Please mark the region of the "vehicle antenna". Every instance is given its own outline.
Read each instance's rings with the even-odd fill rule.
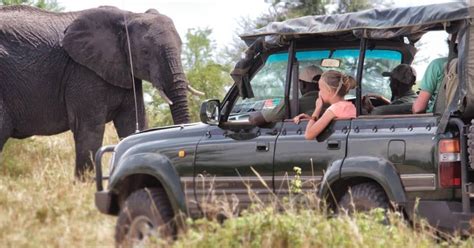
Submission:
[[[137,94],[136,90],[134,73],[133,66],[133,62],[131,52],[131,48],[129,36],[127,21],[125,13],[124,15],[124,22],[127,40],[128,51],[129,55],[130,64],[131,74],[132,83],[134,99],[135,109],[136,131],[134,132],[138,133],[140,131],[139,128],[138,110],[137,101]]]

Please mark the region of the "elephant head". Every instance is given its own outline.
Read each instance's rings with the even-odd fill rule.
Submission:
[[[151,82],[163,98],[170,106],[174,124],[189,122],[189,113],[186,93],[188,89],[193,93],[199,93],[190,87],[186,79],[181,62],[181,49],[182,43],[171,19],[159,13],[155,10],[150,10],[145,13],[134,13],[120,10],[114,7],[103,7],[82,12],[65,30],[62,46],[74,61],[92,70],[104,80],[116,86],[128,89],[133,87],[131,64],[133,64],[133,73],[135,78]]]

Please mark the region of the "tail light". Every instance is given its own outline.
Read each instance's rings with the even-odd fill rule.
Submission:
[[[461,163],[460,144],[458,139],[442,139],[439,143],[439,175],[440,187],[445,188],[460,187],[461,183]]]

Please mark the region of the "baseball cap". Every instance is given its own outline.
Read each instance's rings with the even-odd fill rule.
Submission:
[[[401,83],[408,84],[412,85],[415,84],[416,78],[416,73],[415,69],[411,66],[407,64],[400,64],[394,68],[391,72],[384,72],[383,71],[382,76],[386,77],[390,77],[391,79],[395,79]]]
[[[324,72],[319,67],[312,65],[311,65],[302,69],[300,73],[299,74],[299,79],[306,82],[313,82],[313,78],[318,75],[320,75]]]

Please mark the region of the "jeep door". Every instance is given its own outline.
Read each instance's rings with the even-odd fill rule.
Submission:
[[[278,120],[265,127],[252,126],[248,120],[250,114],[259,111],[270,111],[278,105],[284,97],[287,58],[282,58],[277,54],[267,58],[265,63],[256,73],[250,82],[255,96],[249,99],[243,99],[239,96],[237,87],[232,87],[221,105],[221,114],[222,118],[218,126],[211,126],[206,135],[199,143],[197,147],[195,166],[195,191],[197,200],[206,214],[211,214],[213,210],[205,207],[209,205],[215,205],[216,202],[228,204],[229,209],[236,213],[249,205],[252,201],[269,200],[273,190],[273,157],[275,150],[275,142],[282,125],[282,120]]]
[[[301,167],[302,190],[306,191],[311,190],[315,190],[321,180],[323,173],[330,164],[337,162],[342,162],[346,154],[347,137],[350,129],[351,120],[335,120],[314,140],[305,140],[304,134],[308,120],[301,121],[298,125],[291,120],[285,120],[282,128],[281,133],[278,137],[275,155],[274,172],[275,191],[282,197],[288,194],[289,190],[289,186],[288,182],[294,178],[295,174],[294,167]]]
[[[284,123],[277,140],[274,164],[274,181],[275,191],[282,196],[288,195],[289,187],[288,183],[295,175],[294,167],[299,167],[302,173],[301,178],[303,182],[302,190],[315,190],[320,181],[324,171],[333,163],[342,162],[346,155],[346,146],[348,133],[350,129],[351,120],[336,120],[332,121],[325,131],[314,140],[305,140],[304,134],[308,121],[304,120],[297,124],[293,123],[292,119],[287,119]],[[293,71],[302,72],[307,66],[316,66],[323,70],[338,70],[350,75],[357,66],[357,61],[358,49],[352,48],[337,48],[339,47],[311,49],[304,47],[295,52],[295,61],[294,66],[299,68]],[[323,59],[331,58],[341,62],[340,68],[327,68],[322,66]],[[292,80],[291,85],[292,92],[298,92],[298,99],[301,99],[303,91],[298,88],[301,85]],[[292,117],[300,113],[299,101],[291,101]],[[353,101],[354,97],[350,94],[349,99]],[[312,109],[314,110],[314,102]]]
[[[436,134],[438,117],[431,114],[411,114],[411,104],[406,105],[389,105],[377,107],[379,111],[372,110],[371,114],[363,113],[352,121],[347,147],[347,156],[341,171],[341,177],[345,179],[356,177],[363,177],[378,182],[385,190],[390,199],[400,204],[405,200],[403,194],[409,196],[415,191],[424,191],[433,198],[448,196],[447,192],[433,194],[436,187],[436,167],[434,166],[436,145],[438,141]],[[389,72],[403,61],[408,64],[410,60],[402,59],[402,54],[398,51],[386,49],[373,52],[367,51],[365,60],[363,76],[361,84],[362,94],[381,95],[388,99],[392,98],[389,78],[381,76],[383,72]]]

